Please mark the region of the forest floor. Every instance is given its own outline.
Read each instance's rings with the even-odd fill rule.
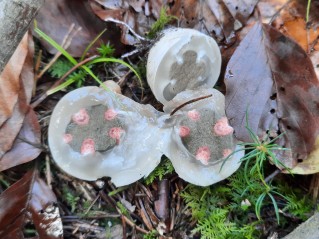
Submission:
[[[206,239],[241,238],[282,238],[318,211],[319,171],[317,140],[319,125],[318,95],[319,89],[319,26],[318,1],[279,0],[263,1],[155,1],[58,0],[46,2],[36,18],[37,26],[32,25],[1,77],[0,92],[9,92],[8,100],[0,101],[0,134],[6,144],[0,144],[0,238],[142,238],[146,239],[165,238],[202,238]],[[146,177],[126,186],[116,187],[107,176],[94,181],[81,180],[64,172],[54,161],[48,141],[48,133],[52,112],[60,100],[70,91],[87,86],[99,86],[102,81],[114,81],[114,87],[124,96],[142,105],[150,105],[159,112],[163,112],[163,106],[155,97],[147,81],[146,63],[149,51],[158,39],[162,29],[171,27],[193,28],[213,37],[220,48],[222,60],[221,71],[215,88],[226,96],[226,114],[237,138],[247,144],[241,167],[236,172],[226,179],[207,187],[196,186],[180,178],[170,160],[163,155],[159,165]],[[275,132],[265,126],[271,121],[277,126]],[[282,148],[287,148],[291,154],[280,154]],[[103,62],[91,62],[103,58]],[[263,133],[271,138],[260,137]]]

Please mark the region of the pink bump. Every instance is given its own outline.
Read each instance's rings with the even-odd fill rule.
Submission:
[[[84,140],[81,146],[81,154],[84,155],[93,154],[95,151],[95,144],[93,139],[89,138],[88,138]]]
[[[67,143],[67,144],[71,142],[73,138],[71,134],[64,134],[63,139],[64,142]]]
[[[73,122],[79,125],[87,125],[89,121],[89,116],[86,110],[87,109],[80,109],[79,112],[75,113],[72,117]]]
[[[208,162],[210,158],[211,154],[209,147],[205,146],[201,147],[199,147],[196,153],[196,159],[200,161],[205,165],[208,165]]]
[[[231,156],[232,150],[230,149],[224,149],[223,152],[223,158],[227,158],[230,154]]]
[[[104,115],[105,119],[109,121],[115,119],[117,115],[117,112],[113,109],[108,109],[105,113]]]
[[[116,139],[116,143],[118,144],[121,136],[125,131],[122,128],[118,127],[114,127],[110,129],[108,133],[111,138]]]
[[[181,137],[185,137],[189,135],[190,133],[190,129],[186,126],[180,126],[179,131],[179,136]]]
[[[216,135],[221,136],[225,136],[233,133],[233,129],[228,123],[228,119],[226,117],[222,117],[222,118],[218,120],[214,127],[214,133],[215,131]]]
[[[188,111],[187,115],[189,118],[190,119],[194,121],[198,121],[200,118],[200,113],[196,110],[190,110],[192,111]]]

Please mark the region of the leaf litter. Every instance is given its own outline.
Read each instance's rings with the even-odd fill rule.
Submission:
[[[319,150],[317,138],[317,106],[313,99],[317,97],[317,82],[309,59],[296,43],[269,26],[256,23],[252,29],[254,37],[248,34],[248,43],[243,40],[242,45],[246,43],[246,48],[239,46],[229,64],[226,72],[227,96],[234,105],[228,108],[230,113],[235,115],[232,120],[237,125],[236,134],[244,138],[245,134],[239,130],[247,109],[250,126],[261,136],[269,133],[275,136],[284,131],[286,132],[279,140],[280,144],[292,149],[287,164],[298,165],[301,173],[317,172],[319,168],[316,155]],[[0,199],[5,210],[0,214],[1,228],[5,225],[9,238],[20,238],[26,218],[31,221],[30,213],[40,238],[60,238],[62,225],[61,220],[55,204],[56,200],[53,193],[37,174],[28,172],[22,179],[1,194]],[[198,29],[213,36],[223,44],[237,43],[235,35],[236,30],[240,35],[254,9],[258,1],[203,1],[182,0],[166,3],[168,13],[177,16],[180,26]],[[104,185],[104,190],[98,192],[100,204],[106,203],[118,208],[114,201],[127,201],[137,206],[137,210],[121,216],[124,225],[134,225],[132,218],[143,217],[138,222],[154,229],[162,223],[153,212],[154,209],[157,215],[167,214],[166,207],[173,209],[165,218],[167,227],[163,232],[172,231],[172,225],[183,224],[182,215],[177,210],[185,206],[178,195],[185,185],[175,178],[169,180],[171,185],[164,192],[170,194],[154,205],[154,197],[158,192],[159,185],[154,183],[148,188],[140,183],[112,197],[105,195],[105,192],[112,192],[112,185]],[[41,152],[35,145],[40,144],[40,130],[36,115],[28,105],[31,97],[31,81],[23,82],[29,84],[23,94],[16,84],[20,84],[18,79],[11,87],[14,93],[11,100],[0,106],[0,135],[3,127],[10,118],[13,123],[9,127],[14,127],[14,117],[20,119],[20,126],[11,143],[5,145],[0,163],[2,170],[12,167],[31,160]],[[43,30],[61,43],[72,23],[75,22],[78,27],[82,26],[86,30],[76,32],[69,49],[73,56],[80,56],[87,45],[104,28],[95,26],[97,19],[86,14],[92,10],[84,1],[60,1],[56,4],[47,1],[46,9],[39,13],[38,24]],[[152,24],[158,17],[164,1],[112,1],[90,0],[91,7],[96,15],[102,14],[124,22],[138,33],[144,36]],[[278,22],[282,21],[283,25],[272,24],[282,32],[295,39],[307,51],[304,36],[308,31],[301,31],[305,26],[302,13],[287,20],[281,14],[275,18]],[[81,191],[88,199],[96,196],[94,189],[83,182],[74,187],[75,191]],[[95,227],[85,219],[76,225],[80,232],[87,233],[86,229],[106,233],[99,227]],[[57,172],[51,172],[59,185],[71,184],[72,179]],[[136,44],[130,32],[121,25],[123,44]],[[120,37],[116,34],[102,39],[115,45],[117,50],[124,50],[123,46],[116,40]],[[274,5],[276,15],[284,1],[260,1],[267,7]],[[242,88],[245,97],[236,102],[233,89]],[[315,24],[310,32],[310,43],[316,43],[317,28]],[[316,60],[317,45],[313,44],[315,51],[309,52],[315,66]],[[250,95],[256,96],[250,103],[255,104],[254,110],[247,106]],[[44,237],[50,233],[51,229],[57,233],[56,237]],[[135,197],[135,193],[147,196],[141,200]],[[158,203],[169,205],[162,209],[157,208]],[[33,74],[29,68],[20,75]],[[61,190],[54,188],[55,193],[61,198]],[[243,80],[243,72],[252,81]],[[13,208],[9,201],[16,202],[17,208]],[[62,28],[58,28],[56,19],[60,20]],[[23,216],[18,209],[28,210]],[[70,213],[62,205],[65,216]],[[136,230],[145,233],[144,229],[137,226]],[[26,104],[16,104],[24,98]],[[97,185],[93,184],[95,190],[102,190]],[[108,24],[109,29],[115,29],[113,24]],[[54,53],[53,49],[46,46],[50,53]],[[235,65],[237,61],[241,61],[241,67]],[[302,36],[296,36],[297,31],[302,32]],[[88,27],[88,23],[93,24],[92,30]],[[77,12],[69,10],[76,6]],[[38,202],[49,202],[47,206]],[[244,87],[237,86],[243,81]],[[319,23],[315,18],[311,23]],[[301,143],[298,148],[298,141],[301,137]],[[13,215],[19,215],[17,221]],[[90,19],[87,24],[83,19]],[[228,83],[236,78],[236,82]],[[296,9],[290,5],[289,9]],[[305,65],[306,71],[302,71]],[[254,54],[259,51],[260,55]],[[254,67],[253,63],[259,67]]]
[[[118,21],[125,22],[127,25],[120,25],[122,32],[121,40],[125,44],[133,45],[138,42],[132,36],[128,28],[134,29],[139,35],[146,35],[149,30],[152,23],[159,18],[161,7],[168,8],[168,14],[177,17],[179,26],[185,28],[193,28],[213,37],[220,42],[224,41],[227,44],[232,44],[236,40],[235,31],[244,26],[248,18],[252,13],[258,1],[254,0],[248,1],[239,0],[233,1],[202,0],[202,1],[193,0],[161,1],[154,0],[150,1],[118,1],[96,0],[90,0],[93,10],[102,20],[109,21]]]
[[[22,142],[23,141],[31,142],[35,144],[40,143],[40,133],[38,120],[33,111],[29,105],[31,98],[34,85],[33,62],[33,42],[30,35],[26,34],[19,45],[13,56],[8,63],[0,77],[1,87],[1,91],[4,92],[3,99],[0,104],[2,109],[7,109],[12,108],[11,112],[7,117],[3,118],[6,114],[1,114],[3,119],[3,123],[0,128],[0,171],[4,170],[9,168],[32,160],[39,155],[40,150]],[[29,149],[27,153],[23,151]],[[15,85],[14,89],[11,87]]]
[[[69,42],[67,49],[70,54],[75,57],[81,57],[84,51],[97,35],[101,33],[104,29],[108,28],[108,33],[103,35],[100,39],[104,42],[110,42],[117,50],[119,55],[123,50],[123,45],[117,40],[119,37],[119,31],[110,25],[98,20],[92,12],[88,2],[84,0],[58,0],[54,1],[45,1],[45,2],[36,18],[38,27],[53,38],[57,42],[61,45],[66,36],[69,36],[68,40]],[[51,54],[55,54],[58,51],[54,48],[44,40],[40,38],[41,43]],[[100,46],[100,42],[97,42],[92,49]],[[38,37],[38,35],[34,33],[34,37]],[[70,28],[75,30],[70,32]],[[73,24],[75,28],[71,28]]]
[[[39,236],[38,238],[46,238],[50,239],[57,238],[62,238],[63,233],[62,226],[62,221],[59,213],[59,209],[56,204],[57,200],[55,195],[43,180],[39,178],[37,170],[29,170],[23,177],[0,195],[0,212],[1,210],[0,221],[1,229],[0,234],[1,238],[23,238],[23,230],[26,224],[32,222],[34,225]]]

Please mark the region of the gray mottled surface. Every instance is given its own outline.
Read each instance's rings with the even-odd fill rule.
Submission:
[[[298,226],[295,230],[285,237],[282,239],[319,239],[319,213],[316,213],[305,222]]]
[[[119,127],[123,128],[123,126],[119,120],[115,119],[110,121],[106,121],[104,117],[104,113],[108,108],[103,105],[98,105],[86,108],[87,111],[90,118],[88,125],[77,125],[71,121],[66,130],[66,133],[73,135],[73,139],[70,143],[70,145],[76,152],[80,152],[82,143],[85,139],[90,138],[94,140],[95,144],[95,151],[105,151],[115,146],[116,144],[116,140],[108,136],[109,130],[114,127]]]
[[[19,43],[24,35],[33,19],[36,15],[39,9],[43,5],[44,0],[0,0],[0,73],[5,66]]]

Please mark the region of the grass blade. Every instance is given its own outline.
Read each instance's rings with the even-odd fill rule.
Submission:
[[[57,50],[62,53],[62,55],[66,57],[71,63],[75,65],[79,63],[63,48],[55,41],[50,37],[39,29],[40,28],[35,28],[34,31],[41,37]]]
[[[100,57],[102,58],[98,58],[91,61],[86,64],[87,65],[89,65],[97,63],[106,62],[104,63],[109,62],[118,63],[123,65],[127,67],[136,75],[138,79],[142,89],[143,89],[142,79],[141,78],[135,69],[130,65],[124,61],[119,59],[113,58],[106,58]]]
[[[83,53],[82,54],[81,59],[80,57],[80,62],[84,60],[84,56],[85,57],[87,53],[90,49],[100,37],[104,34],[107,29],[105,28],[104,30],[95,37],[85,49]]]

